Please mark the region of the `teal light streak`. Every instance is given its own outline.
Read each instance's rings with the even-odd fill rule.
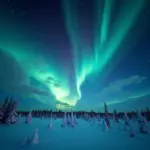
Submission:
[[[99,18],[100,14],[99,13],[99,9],[102,9],[101,6],[97,6],[97,18],[95,22],[98,24],[97,32],[94,39],[95,39],[93,53],[89,54],[86,53],[86,49],[88,49],[88,45],[87,47],[82,41],[79,41],[80,37],[80,34],[78,28],[79,27],[77,15],[78,12],[76,7],[77,3],[68,0],[64,0],[63,7],[66,26],[67,32],[70,38],[72,45],[74,59],[74,63],[76,74],[76,84],[78,93],[80,98],[81,98],[81,89],[80,91],[81,86],[84,82],[87,77],[88,76],[94,73],[100,73],[110,61],[119,49],[120,44],[121,44],[126,37],[131,28],[134,24],[138,16],[144,5],[144,1],[143,0],[139,0],[127,1],[125,6],[122,9],[120,13],[119,17],[116,18],[112,32],[111,36],[108,39],[108,31],[111,15],[112,10],[114,2],[113,1],[105,0],[105,5],[104,11],[102,15],[102,22]],[[99,2],[99,0],[97,0],[96,3],[97,5]]]

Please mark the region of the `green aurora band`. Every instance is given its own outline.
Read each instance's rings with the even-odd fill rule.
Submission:
[[[102,16],[102,20],[101,22],[99,11],[100,9],[104,9],[99,4],[99,0],[95,1],[97,7],[96,11],[97,11],[96,25],[98,28],[96,29],[95,40],[94,49],[92,54],[87,54],[86,51],[89,48],[84,44],[79,42],[80,40],[80,35],[78,23],[79,22],[77,16],[77,9],[78,11],[75,1],[67,0],[63,0],[64,16],[65,16],[67,32],[70,38],[71,44],[72,42],[72,47],[74,58],[74,64],[76,72],[76,84],[78,93],[80,98],[81,98],[81,92],[80,88],[81,86],[84,82],[87,76],[91,75],[94,73],[100,73],[109,62],[118,50],[119,46],[123,40],[124,40],[132,26],[135,22],[138,16],[144,5],[144,1],[143,0],[139,0],[127,1],[125,6],[122,9],[119,15],[116,19],[114,24],[114,28],[112,34],[112,36],[107,41],[109,23],[110,21],[110,16],[113,6],[114,2],[110,0],[105,0],[105,5],[104,10]],[[80,54],[81,55],[82,59],[78,60]],[[81,47],[82,44],[82,53],[80,48]]]
[[[68,78],[65,73],[59,71],[58,66],[54,62],[53,58],[49,55],[49,60],[45,60],[42,56],[42,53],[37,53],[36,49],[39,45],[44,46],[39,42],[37,47],[37,42],[26,42],[20,41],[9,34],[6,27],[4,33],[8,33],[3,36],[4,39],[8,39],[10,40],[0,41],[1,48],[6,51],[12,54],[15,59],[21,64],[23,69],[28,77],[33,77],[47,87],[59,102],[65,103],[71,106],[75,106],[78,100],[80,100],[82,95],[80,89],[86,78],[94,73],[100,73],[104,68],[110,61],[114,55],[119,49],[119,46],[123,40],[124,40],[132,26],[135,22],[138,16],[144,5],[144,0],[128,0],[121,10],[120,14],[116,19],[114,24],[114,28],[112,29],[112,33],[111,37],[108,37],[109,21],[110,23],[111,14],[114,4],[113,0],[105,0],[105,6],[103,12],[101,15],[99,9],[103,9],[99,4],[99,0],[94,1],[97,7],[96,8],[96,32],[95,32],[93,53],[88,53],[86,52],[89,48],[86,43],[82,43],[80,39],[79,24],[78,17],[77,0],[62,0],[62,5],[66,27],[66,30],[70,39],[72,45],[73,55],[73,60],[75,71],[76,87],[74,87],[76,90],[75,94],[71,92],[69,83]],[[52,79],[54,79],[57,81],[61,81],[60,85],[56,85]],[[12,35],[18,33],[19,31],[13,28],[12,31],[13,31]],[[102,20],[100,18],[102,14]]]

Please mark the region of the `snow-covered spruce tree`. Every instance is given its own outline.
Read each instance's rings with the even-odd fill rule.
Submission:
[[[116,109],[114,109],[113,117],[115,125],[117,123],[119,123],[118,119],[118,115]]]
[[[107,107],[107,105],[108,104],[104,103],[104,107],[105,115],[105,124],[109,130],[110,126],[109,115]]]
[[[8,98],[9,97],[5,98],[3,103],[0,107],[0,123],[3,123],[4,118],[4,114],[6,110],[6,108],[8,104],[9,100]]]
[[[3,118],[3,112],[1,108],[0,109],[0,124]]]
[[[125,112],[124,114],[124,128],[126,131],[129,130],[130,137],[134,137],[135,136],[135,132],[132,125],[129,120],[128,116]]]
[[[52,130],[52,114],[51,112],[50,122],[48,126],[49,129]]]
[[[5,110],[3,116],[3,123],[8,124],[12,124],[16,123],[16,117],[18,116],[16,110],[18,105],[18,101],[13,100],[15,101],[13,101],[12,97],[9,102],[9,99],[7,104],[5,104]]]
[[[148,129],[147,120],[142,116],[140,111],[136,110],[137,120],[139,128],[139,132],[143,134],[148,134]]]
[[[32,122],[32,113],[30,111],[27,116],[25,118],[25,123],[27,124]]]
[[[146,107],[146,117],[149,122],[150,120],[150,111],[148,107]]]
[[[67,125],[67,121],[66,112],[64,112],[63,122],[62,123],[61,127],[65,127]]]
[[[33,136],[32,144],[38,144],[39,143],[38,136],[38,128],[36,128],[36,129]]]

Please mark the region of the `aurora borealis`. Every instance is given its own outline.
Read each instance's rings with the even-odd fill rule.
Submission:
[[[23,99],[22,103],[29,101],[35,101],[33,108],[36,107],[36,101],[39,101],[42,107],[63,109],[67,108],[76,109],[99,109],[104,101],[111,105],[124,103],[130,101],[135,102],[135,99],[141,99],[146,96],[150,95],[150,91],[149,87],[150,79],[148,79],[149,73],[142,70],[146,65],[140,65],[138,60],[144,51],[135,52],[134,47],[140,47],[138,42],[141,41],[142,48],[149,44],[143,42],[142,38],[148,39],[148,22],[145,26],[148,16],[148,1],[138,0],[128,0],[124,1],[114,0],[67,0],[47,1],[47,0],[35,2],[29,1],[10,0],[0,2],[0,7],[6,8],[0,10],[0,38],[1,62],[0,60],[2,73],[0,77],[1,85],[1,89],[4,93],[8,93],[14,96],[18,95]],[[145,54],[141,62],[150,59],[147,46]],[[13,75],[8,71],[9,67],[13,70]],[[5,73],[9,72],[8,80]],[[133,58],[136,53],[137,59]],[[9,63],[6,68],[4,64]],[[134,84],[133,89],[129,87]],[[136,67],[134,66],[140,66],[142,69]],[[126,64],[121,60],[125,60]],[[18,69],[14,69],[17,65]],[[148,67],[149,63],[146,61]]]

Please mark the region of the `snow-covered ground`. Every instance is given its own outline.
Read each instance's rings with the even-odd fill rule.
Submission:
[[[92,124],[92,125],[87,122],[83,120],[78,120],[78,125],[74,128],[67,128],[69,127],[63,128],[61,127],[62,121],[61,119],[52,120],[53,128],[51,131],[48,127],[49,122],[50,124],[50,119],[42,119],[42,120],[39,118],[35,119],[34,118],[30,124],[26,124],[24,123],[25,119],[21,117],[20,123],[12,125],[0,125],[0,150],[20,150],[24,149],[35,150],[84,150],[82,149],[91,150],[142,150],[146,150],[150,149],[150,134],[145,135],[139,134],[134,122],[134,127],[137,134],[134,138],[129,137],[129,132],[124,130],[123,128],[123,124],[119,122],[119,125],[112,125],[111,129],[108,131],[103,130],[101,126],[99,126],[96,124]],[[39,144],[30,144],[22,145],[22,144],[24,140],[27,136],[32,137],[36,128],[38,128],[39,132],[38,136],[39,140]]]

